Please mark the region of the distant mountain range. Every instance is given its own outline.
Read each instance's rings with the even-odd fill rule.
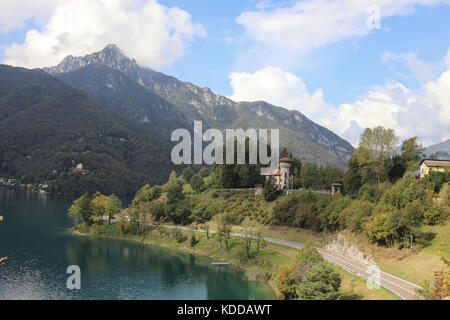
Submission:
[[[83,90],[106,107],[124,113],[128,118],[141,123],[145,121],[149,127],[164,126],[169,131],[178,125],[192,126],[194,120],[202,120],[205,127],[212,127],[221,129],[230,128],[280,128],[280,147],[286,147],[304,162],[313,162],[324,165],[330,165],[344,168],[354,149],[349,143],[327,129],[316,124],[299,112],[277,107],[264,102],[244,102],[238,103],[214,93],[208,88],[200,88],[188,82],[183,82],[171,76],[146,68],[141,68],[136,61],[125,56],[116,45],[108,45],[101,51],[81,57],[68,56],[58,66],[43,69],[75,88]],[[171,115],[171,121],[162,120],[164,111]],[[119,96],[125,99],[115,100]]]
[[[450,159],[450,139],[447,140],[442,142],[425,148],[425,154],[427,158],[440,159]]]
[[[208,88],[202,88],[150,69],[140,67],[135,60],[125,56],[117,46],[109,45],[101,51],[81,57],[68,56],[57,66],[40,70],[30,70],[0,65],[0,78],[0,176],[15,177],[26,183],[49,182],[54,192],[65,192],[100,191],[121,194],[132,193],[145,182],[160,183],[166,180],[170,171],[176,168],[170,161],[170,133],[177,128],[192,130],[194,120],[202,120],[204,131],[208,128],[280,128],[280,144],[303,161],[344,168],[354,149],[350,144],[329,130],[316,124],[297,111],[292,111],[263,102],[236,102],[214,93]],[[81,163],[84,169],[78,171],[75,166]]]

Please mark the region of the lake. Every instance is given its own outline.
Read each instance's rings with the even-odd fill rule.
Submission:
[[[26,192],[0,190],[0,213],[5,219],[0,224],[0,257],[9,257],[4,265],[0,266],[0,299],[202,299],[273,299],[274,296],[269,286],[248,281],[241,270],[230,267],[212,267],[210,259],[170,249],[128,241],[78,236],[70,233],[73,222],[67,215],[67,210],[74,199],[73,197]],[[81,271],[81,289],[68,290],[66,283],[69,276],[66,272],[68,265],[78,265]]]

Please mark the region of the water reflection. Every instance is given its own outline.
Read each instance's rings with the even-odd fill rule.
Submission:
[[[21,193],[9,191],[0,191],[0,212],[5,218],[4,223],[0,224],[0,256],[8,256],[8,261],[0,270],[0,299],[256,299],[273,298],[272,294],[267,286],[248,282],[241,271],[228,267],[212,267],[209,259],[161,247],[147,246],[137,242],[77,236],[68,232],[73,222],[65,215],[73,198],[33,193]],[[66,285],[67,275],[66,270],[72,263],[81,267],[81,290],[67,290]]]

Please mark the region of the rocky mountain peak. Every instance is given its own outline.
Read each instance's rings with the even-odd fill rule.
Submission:
[[[108,44],[105,48],[100,51],[80,57],[74,57],[71,55],[67,56],[63,61],[56,66],[47,68],[44,68],[44,71],[53,74],[65,73],[72,72],[91,64],[101,64],[114,69],[124,72],[138,68],[136,61],[127,57],[117,45],[113,44]]]

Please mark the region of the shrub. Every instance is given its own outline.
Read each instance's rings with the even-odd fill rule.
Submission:
[[[372,203],[368,201],[358,200],[353,200],[350,206],[341,211],[338,217],[338,222],[341,229],[346,228],[350,229],[351,231],[358,232],[362,232],[364,224],[372,214],[374,207]]]
[[[287,267],[279,266],[277,274],[277,288],[280,293],[280,300],[287,300],[294,299],[298,298],[296,289],[297,283],[295,276],[295,270],[294,266]]]
[[[390,233],[390,215],[387,213],[383,213],[370,217],[366,225],[365,230],[369,239],[375,242],[380,242],[378,243],[386,244],[388,241]]]
[[[341,212],[350,205],[352,200],[346,197],[340,196],[335,196],[321,212],[319,212],[319,218],[321,222],[321,228],[332,231],[339,229],[338,217]]]
[[[443,221],[447,220],[447,217],[444,210],[441,206],[435,205],[434,205],[424,211],[424,222],[429,225],[435,225]]]

